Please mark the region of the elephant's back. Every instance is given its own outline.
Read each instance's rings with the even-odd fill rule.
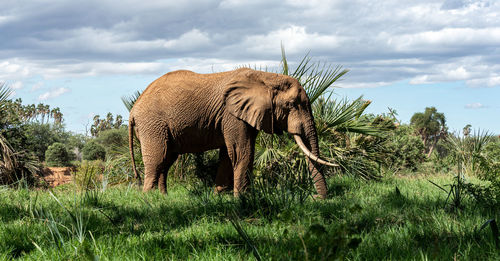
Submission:
[[[198,74],[191,71],[185,70],[180,70],[178,71],[170,72],[160,77],[155,80],[145,89],[136,102],[136,104],[146,103],[150,103],[152,100],[160,98],[163,96],[167,96],[171,93],[176,91],[176,86],[178,90],[179,89],[183,89],[189,87],[187,82],[191,82],[193,78],[197,78]]]
[[[222,107],[223,101],[223,90],[217,86],[220,80],[224,78],[225,73],[217,74],[200,74],[184,70],[167,73],[151,83],[141,95],[133,106],[131,113],[135,119],[137,125],[168,125],[169,129],[179,130],[189,128],[204,128],[199,125],[207,125],[216,124],[211,121],[217,119],[217,115]]]

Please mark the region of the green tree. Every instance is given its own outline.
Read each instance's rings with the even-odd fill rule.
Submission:
[[[40,161],[45,161],[45,153],[49,146],[54,143],[59,142],[63,143],[66,139],[67,135],[62,127],[48,124],[43,124],[36,122],[32,122],[34,123],[29,123],[22,126],[22,130],[24,134],[25,139],[19,146],[35,154]]]
[[[67,150],[64,144],[56,142],[49,146],[45,153],[46,165],[50,167],[60,167],[69,166],[70,162],[70,155]]]
[[[98,137],[94,139],[105,148],[107,157],[123,154],[128,154],[128,129],[123,127],[118,129],[111,129],[105,130],[100,132]]]
[[[466,138],[467,137],[470,135],[471,129],[472,126],[470,124],[466,124],[468,125],[464,126],[463,130],[463,134]]]
[[[386,147],[387,151],[385,160],[385,164],[395,170],[406,169],[413,171],[417,170],[418,166],[425,160],[425,153],[424,155],[425,147],[423,141],[418,137],[414,135],[415,130],[410,125],[402,124],[397,127],[390,135]]]
[[[436,107],[426,107],[423,113],[419,112],[415,113],[412,117],[410,123],[421,137],[426,149],[428,158],[432,153],[436,144],[441,138],[445,138],[447,134],[447,129],[445,115],[437,111]]]
[[[11,184],[21,179],[25,179],[30,183],[34,180],[32,176],[40,170],[40,164],[29,154],[21,150],[17,151],[12,147],[8,139],[4,134],[20,133],[18,131],[17,125],[19,118],[12,116],[12,108],[21,108],[9,106],[9,105],[14,103],[8,98],[12,93],[11,89],[3,83],[0,82],[0,184]],[[12,122],[9,120],[14,120],[17,122]],[[17,100],[14,104],[18,104]]]
[[[94,140],[91,140],[85,144],[82,150],[83,158],[85,160],[105,160],[106,154],[105,148]]]
[[[116,122],[113,117],[112,113],[108,113],[105,119],[101,119],[99,115],[95,115],[93,119],[93,123],[91,127],[91,134],[94,138],[98,136],[100,132],[107,130],[114,129],[119,129],[122,125],[123,121],[123,117],[120,115],[116,115]]]

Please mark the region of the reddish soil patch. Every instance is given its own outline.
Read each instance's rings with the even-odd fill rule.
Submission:
[[[42,170],[42,173],[41,178],[47,183],[49,187],[53,187],[71,182],[72,180],[71,172],[75,169],[71,167],[47,167]]]

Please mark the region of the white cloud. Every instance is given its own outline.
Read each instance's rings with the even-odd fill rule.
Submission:
[[[480,56],[470,56],[465,58],[455,59],[446,63],[438,63],[430,64],[423,68],[416,71],[414,76],[410,80],[410,84],[418,85],[419,84],[425,84],[445,82],[464,81],[468,87],[491,87],[500,86],[500,74],[496,72],[500,71],[500,65],[494,64],[489,64],[485,59],[487,58]]]
[[[25,71],[36,72],[37,75],[41,75],[45,79],[55,79],[69,77],[82,77],[102,75],[136,74],[154,74],[163,73],[167,71],[169,67],[168,63],[158,61],[156,62],[102,62],[84,61],[73,63],[65,63],[41,61],[35,61],[21,60],[17,59],[15,64],[0,61],[0,79],[4,79],[10,81],[29,78],[36,75],[32,73],[28,73],[24,76],[21,74],[10,74],[8,73],[2,74],[1,67],[2,63],[7,64],[12,68],[17,68],[13,71]],[[36,82],[31,89],[31,91],[39,90],[43,85],[43,82]]]
[[[255,0],[251,1],[239,0],[222,0],[219,5],[222,8],[228,9],[241,8],[246,8],[262,4],[269,4],[270,0]]]
[[[201,73],[207,73],[220,72],[224,71],[233,70],[242,66],[246,66],[250,67],[265,70],[267,66],[267,68],[277,67],[279,65],[279,61],[265,60],[249,60],[244,63],[230,60],[218,59],[205,59],[187,58],[183,58],[185,59],[180,59],[174,64],[169,67],[170,70],[174,70],[185,69],[190,70]]]
[[[492,74],[488,77],[482,78],[476,78],[470,79],[466,81],[467,85],[473,87],[496,87],[500,86],[500,74],[494,73],[490,73]]]
[[[42,81],[36,83],[32,86],[31,91],[35,91],[41,88],[44,84],[45,83],[41,82]]]
[[[12,89],[17,90],[22,88],[23,87],[23,83],[21,81],[17,81],[13,83],[10,86]]]
[[[66,31],[56,30],[52,31],[53,39],[31,39],[32,42],[41,48],[48,49],[57,48],[59,53],[77,53],[81,52],[94,53],[102,53],[109,54],[138,51],[161,48],[165,41],[157,39],[145,40],[136,40],[132,39],[132,35],[129,33],[115,32],[111,30],[85,27]]]
[[[63,87],[59,87],[61,88],[54,89],[48,92],[46,92],[42,94],[38,97],[38,100],[43,101],[61,96],[63,94],[69,92],[69,89]]]
[[[479,45],[491,46],[500,45],[500,27],[494,27],[492,28],[446,28],[436,31],[430,31],[420,32],[413,34],[396,35],[388,40],[389,45],[393,47],[396,51],[403,52],[419,51],[428,52],[439,52],[461,48],[466,48]]]
[[[3,79],[18,79],[28,77],[30,74],[30,70],[26,67],[23,64],[19,59],[16,58],[3,61],[0,60],[0,78]]]
[[[286,49],[288,53],[296,54],[308,50],[333,50],[336,48],[340,47],[341,40],[339,36],[314,33],[308,33],[304,26],[291,25],[284,28],[272,31],[264,35],[248,35],[241,45],[248,48],[245,50],[255,53],[262,53],[267,54],[276,53],[279,49],[280,42],[286,45]]]
[[[177,39],[169,40],[164,43],[163,46],[168,49],[185,51],[190,50],[196,51],[197,48],[202,48],[211,44],[211,41],[207,33],[200,32],[197,28],[183,34]]]
[[[487,107],[482,104],[478,102],[476,102],[474,103],[466,104],[465,107],[467,109],[478,109],[485,108]]]
[[[4,16],[0,15],[0,25],[5,24],[6,24],[11,21],[15,19],[14,18],[13,16]]]
[[[280,42],[284,43],[290,62],[299,61],[307,52],[321,60],[338,63],[352,69],[343,85],[356,87],[381,85],[404,81],[414,84],[462,81],[473,87],[500,87],[499,65],[500,55],[500,1],[448,0],[444,3],[428,0],[389,1],[348,0],[324,1],[317,0],[257,1],[226,0],[217,2],[203,0],[187,1],[151,1],[127,0],[121,2],[89,0],[90,4],[76,2],[56,3],[45,9],[42,3],[30,2],[22,10],[12,3],[6,3],[0,16],[0,30],[10,37],[1,40],[3,44],[0,53],[0,79],[10,81],[24,81],[29,77],[55,78],[118,74],[161,74],[173,68],[191,69],[204,72],[232,69],[237,66],[265,62],[271,66],[280,60]]]

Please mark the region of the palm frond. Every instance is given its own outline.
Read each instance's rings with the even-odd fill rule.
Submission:
[[[286,157],[287,153],[285,149],[281,146],[284,141],[276,135],[262,134],[258,138],[256,143],[255,156],[255,163],[258,168],[262,168],[271,165],[276,162],[282,160]]]
[[[16,164],[16,159],[14,150],[12,148],[7,140],[1,135],[0,136],[0,173],[6,171],[12,170]]]
[[[141,94],[143,92],[137,91],[136,92],[129,96],[122,96],[121,99],[123,103],[127,109],[129,111],[130,111],[137,100]]]
[[[288,63],[287,61],[285,52],[283,43],[281,43],[281,47],[282,61],[282,74],[285,75],[289,75],[289,70]]]
[[[0,83],[0,110],[3,106],[3,103],[9,98],[12,93],[12,89],[8,87],[5,83],[1,82]]]
[[[291,72],[288,63],[283,45],[282,44],[281,50],[282,52],[281,73],[297,79],[304,88],[312,104],[320,97],[326,93],[329,88],[333,88],[335,83],[350,70],[342,69],[342,66],[338,65],[334,66],[328,63],[312,62],[309,53],[305,55],[293,72]]]
[[[493,136],[486,131],[477,130],[479,131],[474,131],[472,135],[468,136],[461,137],[460,135],[449,135],[447,139],[454,151],[456,159],[460,166],[461,172],[469,176],[472,175],[476,175],[480,174],[480,162],[485,156],[484,154],[486,145],[493,140]]]
[[[349,132],[368,135],[379,136],[383,134],[385,131],[374,126],[369,122],[365,121],[360,121],[359,118],[372,101],[364,101],[361,96],[353,101],[348,101],[346,98],[339,101],[327,98],[321,98],[312,106],[314,116],[316,120],[318,129],[318,134],[334,131],[342,132],[344,133]]]

